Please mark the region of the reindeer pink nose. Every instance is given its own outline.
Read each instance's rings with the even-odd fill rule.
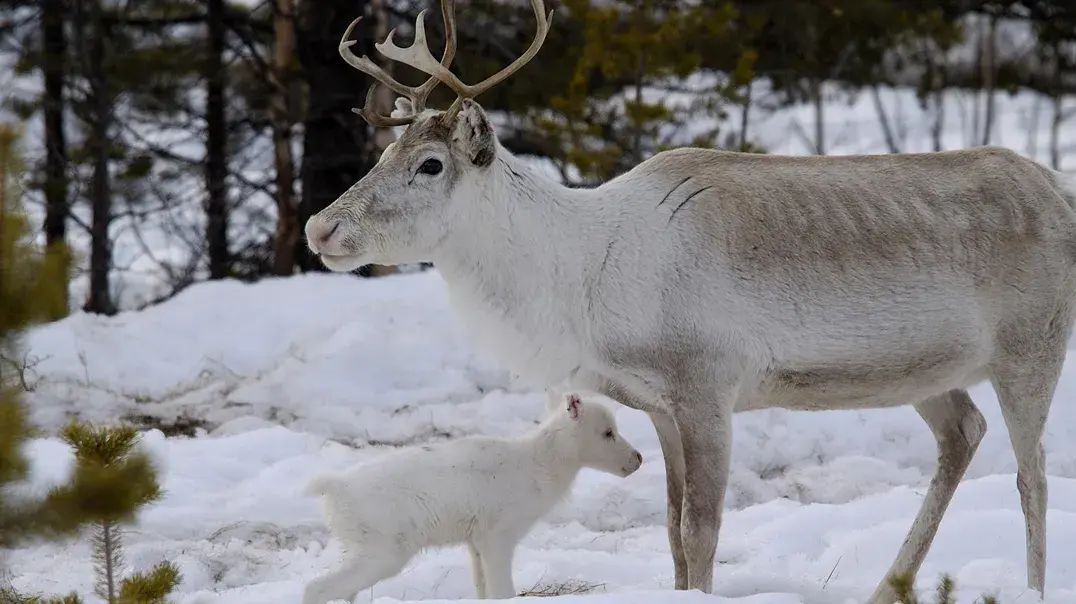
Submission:
[[[326,220],[314,215],[307,223],[306,228],[306,233],[308,245],[312,251],[319,254],[326,253],[333,254],[338,245],[333,239],[340,229],[341,224],[341,220]]]

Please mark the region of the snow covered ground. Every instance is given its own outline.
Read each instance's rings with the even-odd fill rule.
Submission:
[[[147,431],[144,441],[161,464],[166,498],[145,511],[127,538],[127,562],[138,570],[170,558],[184,573],[177,603],[281,604],[298,602],[303,582],[335,564],[341,551],[322,526],[318,501],[296,495],[312,472],[380,454],[389,446],[474,433],[505,434],[526,430],[544,414],[544,394],[512,383],[509,374],[472,351],[449,316],[440,276],[430,272],[368,281],[337,275],[312,275],[247,285],[230,282],[196,285],[164,305],[108,318],[79,314],[28,333],[33,420],[48,431],[60,427],[72,413],[96,421],[124,416],[163,419],[165,428],[179,416],[200,427],[195,438]],[[664,470],[656,437],[646,415],[623,407],[617,412],[622,431],[644,455],[644,466],[627,480],[585,470],[572,496],[521,544],[515,570],[517,589],[582,581],[595,587],[593,596],[563,596],[564,604],[609,603],[845,604],[866,598],[891,561],[920,503],[936,459],[930,432],[912,410],[810,413],[758,412],[737,416],[732,477],[718,554],[714,596],[672,591],[672,565],[665,533]],[[920,588],[930,589],[942,571],[955,575],[961,603],[971,604],[982,592],[998,593],[1005,604],[1038,601],[1024,589],[1024,531],[1008,439],[991,389],[983,385],[972,392],[991,425],[920,575]],[[1051,484],[1046,603],[1076,603],[1076,366],[1070,361],[1060,385],[1045,442]],[[464,550],[430,551],[412,561],[402,574],[360,594],[357,602],[440,601],[474,597]],[[94,575],[85,543],[33,545],[10,554],[16,588],[54,593],[91,593]],[[31,445],[36,490],[62,479],[71,459],[65,444],[43,437]]]

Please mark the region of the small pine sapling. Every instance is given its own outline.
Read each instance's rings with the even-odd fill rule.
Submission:
[[[159,500],[162,494],[151,462],[144,453],[135,451],[139,435],[133,426],[97,427],[75,423],[64,429],[63,440],[73,447],[76,457],[76,485],[80,474],[88,479],[86,484],[106,486],[105,476],[125,476],[124,488],[101,490],[94,499],[90,513],[96,518],[92,540],[93,553],[97,578],[95,594],[110,604],[160,604],[178,585],[180,573],[173,563],[164,561],[146,573],[136,573],[120,580],[119,573],[123,565],[122,525],[132,521],[139,508]]]
[[[168,595],[177,587],[181,579],[181,575],[175,564],[168,560],[157,565],[147,572],[137,573],[121,580],[119,597],[117,601],[120,604],[164,604]]]

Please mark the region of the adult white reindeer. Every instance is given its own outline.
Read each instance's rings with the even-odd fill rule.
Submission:
[[[352,65],[403,96],[390,117],[357,110],[372,126],[408,126],[368,174],[305,225],[309,246],[332,271],[350,271],[362,265],[432,261],[441,273],[458,316],[473,337],[518,372],[545,386],[568,379],[574,388],[594,390],[651,415],[660,439],[667,469],[668,525],[677,589],[712,590],[714,558],[728,476],[733,412],[776,407],[801,410],[860,409],[913,405],[938,440],[938,469],[892,566],[868,602],[890,604],[895,599],[888,578],[917,572],[987,426],[966,389],[990,379],[999,400],[1018,464],[1017,485],[1026,522],[1027,586],[1041,592],[1044,585],[1047,488],[1041,439],[1072,327],[1076,290],[1076,196],[1061,175],[1007,150],[992,148],[935,153],[831,157],[782,157],[686,148],[660,153],[595,189],[567,189],[502,148],[483,109],[473,99],[521,69],[541,48],[551,23],[539,0],[530,0],[538,21],[537,36],[523,56],[484,82],[467,86],[448,70],[456,44],[452,4],[445,0],[446,52],[440,63],[428,51],[421,12],[411,48],[397,47],[391,33],[376,49],[433,77],[421,88],[405,87],[350,49],[351,24],[340,45],[341,55]],[[425,108],[426,96],[439,81],[459,96],[446,112]]]

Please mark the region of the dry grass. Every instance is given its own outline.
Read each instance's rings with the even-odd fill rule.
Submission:
[[[522,591],[519,595],[525,597],[548,597],[586,594],[604,588],[605,584],[594,584],[579,580],[569,580],[569,581],[557,583],[537,583],[529,589]]]
[[[141,429],[158,429],[166,436],[171,437],[176,436],[195,437],[199,428],[208,430],[213,426],[205,420],[184,414],[171,419],[148,414],[128,413],[122,417],[123,420],[135,425]]]

